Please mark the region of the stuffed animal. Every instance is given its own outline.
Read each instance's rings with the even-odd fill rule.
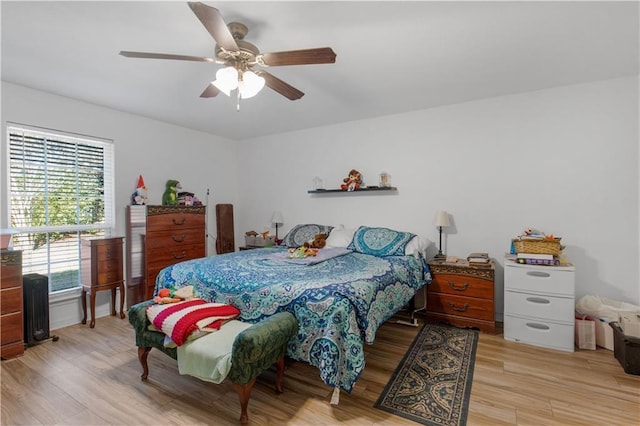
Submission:
[[[310,242],[305,242],[303,246],[306,248],[310,248],[319,249],[324,248],[326,244],[326,240],[328,236],[328,235],[324,233],[320,233],[315,235],[313,240],[308,241]]]
[[[354,191],[358,189],[362,183],[361,173],[354,169],[352,169],[349,173],[348,177],[342,180],[344,183],[340,186],[342,190],[350,191]]]
[[[148,200],[147,199],[147,191],[142,175],[139,175],[137,183],[136,190],[131,197],[131,205],[146,205]]]
[[[162,198],[162,205],[178,205],[178,199],[177,195],[178,193],[178,189],[182,189],[179,181],[175,180],[168,180],[166,183],[165,191]]]
[[[316,256],[318,252],[318,249],[311,248],[302,246],[302,247],[288,249],[288,253],[287,257],[290,258],[305,258],[311,256]]]

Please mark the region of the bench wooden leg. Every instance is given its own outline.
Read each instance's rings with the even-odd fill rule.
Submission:
[[[277,372],[276,381],[276,393],[279,394],[283,393],[283,381],[285,370],[285,361],[284,357],[276,361]]]
[[[148,376],[148,366],[147,359],[148,355],[152,348],[150,347],[138,347],[138,357],[141,365],[143,369],[143,373],[141,376],[141,380],[146,380]]]
[[[236,383],[233,384],[239,398],[241,406],[241,410],[240,423],[244,424],[248,423],[248,414],[247,410],[251,392],[254,385],[255,385],[256,379],[254,378],[253,380],[245,385],[236,384]]]

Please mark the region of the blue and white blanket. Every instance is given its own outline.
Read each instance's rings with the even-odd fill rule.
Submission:
[[[323,381],[329,386],[339,387],[349,392],[365,367],[364,343],[372,343],[379,326],[403,307],[422,286],[432,280],[425,262],[413,256],[394,256],[378,257],[355,252],[345,253],[319,263],[304,265],[283,261],[286,252],[285,248],[265,248],[218,255],[182,262],[163,269],[157,277],[155,294],[161,289],[174,286],[193,285],[197,295],[205,300],[233,305],[241,311],[240,320],[254,323],[283,310],[295,314],[299,324],[298,334],[290,341],[287,354],[292,358],[316,366]]]

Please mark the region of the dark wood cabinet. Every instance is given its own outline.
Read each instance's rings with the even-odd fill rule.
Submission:
[[[494,266],[484,267],[469,266],[467,262],[461,260],[455,263],[431,261],[429,265],[432,276],[432,283],[428,285],[427,308],[427,318],[428,322],[445,323],[460,327],[466,327],[477,328],[484,332],[495,333]]]
[[[18,356],[24,354],[24,339],[23,298],[22,267],[22,251],[2,250],[1,255],[0,278],[0,299],[1,347],[0,351],[2,359],[6,359]]]
[[[120,318],[125,319],[124,308],[125,293],[123,271],[123,238],[119,237],[82,240],[81,247],[82,306],[83,310],[83,317],[82,324],[86,324],[87,316],[87,309],[86,296],[89,292],[91,316],[90,327],[95,328],[95,300],[97,291],[111,290],[111,315],[116,315],[116,289],[120,290]]]

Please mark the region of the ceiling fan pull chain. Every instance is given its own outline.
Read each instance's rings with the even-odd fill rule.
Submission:
[[[240,97],[240,92],[238,89],[237,94],[237,112],[241,111],[240,110],[240,101],[241,95]]]

